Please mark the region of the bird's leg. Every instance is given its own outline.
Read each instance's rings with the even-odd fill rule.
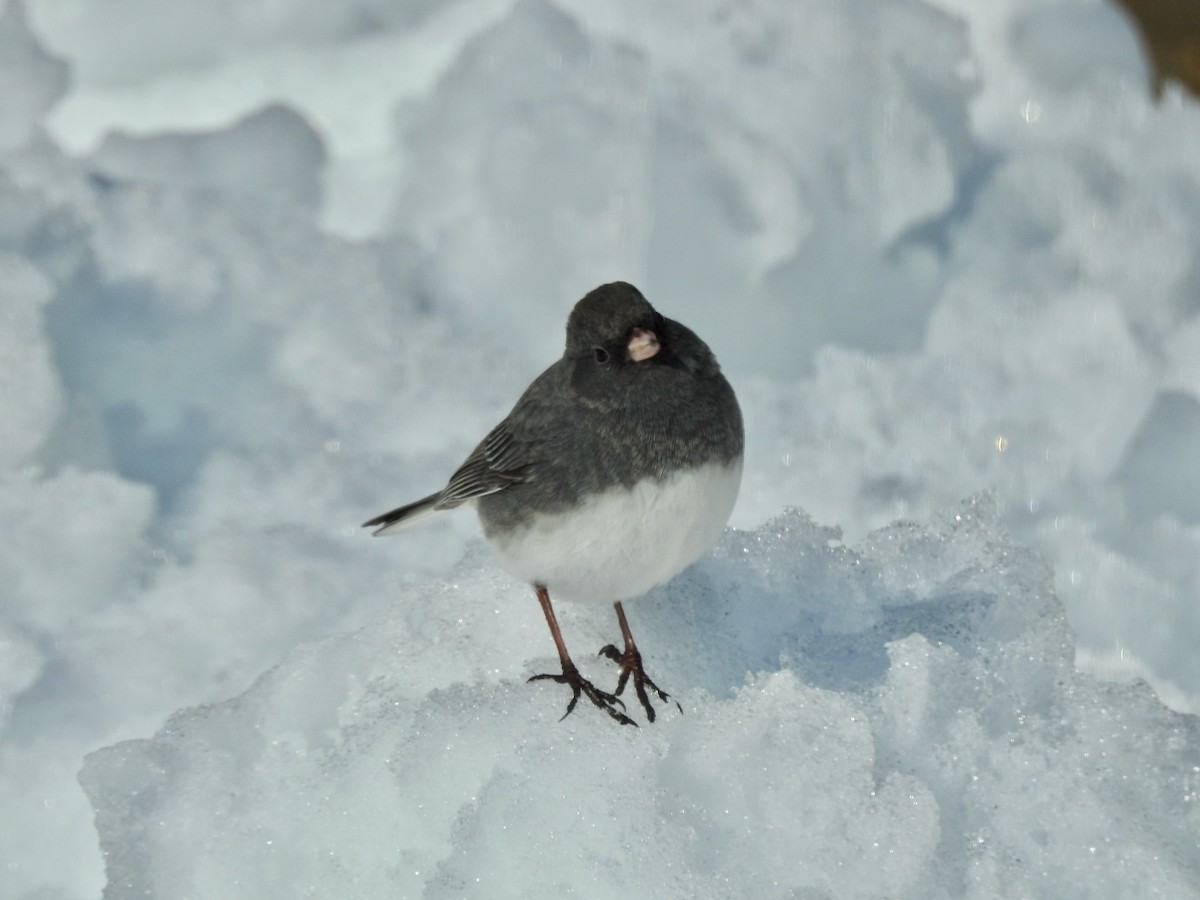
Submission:
[[[549,680],[570,686],[574,694],[562,718],[566,718],[575,708],[581,693],[585,695],[599,708],[604,711],[621,724],[636,725],[634,721],[622,712],[625,704],[616,696],[600,690],[591,683],[582,677],[569,655],[553,610],[547,588],[542,585],[533,585],[545,616],[559,655],[562,668],[562,674],[539,674],[531,677],[528,681]]]
[[[620,672],[618,683],[613,696],[619,696],[624,690],[631,674],[637,696],[647,714],[649,721],[654,722],[656,715],[647,693],[647,687],[655,693],[661,701],[666,702],[671,699],[669,695],[658,687],[644,672],[641,656],[633,639],[621,602],[614,603],[624,641],[624,652],[620,651],[612,644],[607,645],[600,650],[600,654],[618,663]],[[676,701],[677,708],[683,713],[680,704]]]

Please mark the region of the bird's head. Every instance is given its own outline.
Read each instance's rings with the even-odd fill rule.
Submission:
[[[708,347],[687,328],[659,314],[636,287],[624,282],[614,282],[597,287],[577,303],[568,320],[565,357],[572,368],[572,385],[585,397],[601,397],[615,385],[635,388],[641,379],[656,371],[659,376],[665,375],[664,368],[694,376],[720,371]]]

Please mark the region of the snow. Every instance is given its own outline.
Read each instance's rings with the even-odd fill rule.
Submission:
[[[1155,104],[1130,23],[1095,0],[894,0],[583,4],[572,0],[219,4],[153,0],[0,2],[0,561],[0,897],[593,896],[1187,896],[1200,892],[1200,479],[1200,329],[1195,252],[1200,234],[1200,112],[1174,88]],[[560,348],[566,312],[586,290],[623,277],[711,343],[742,399],[749,444],[734,524],[711,555],[628,610],[651,675],[684,705],[635,731],[582,706],[562,723],[563,688],[524,679],[553,665],[553,648],[531,591],[502,574],[466,513],[387,541],[370,540],[360,521],[437,487]],[[590,654],[616,637],[610,609],[564,603],[558,614],[579,665],[602,685],[612,666]]]
[[[685,712],[668,711],[652,729],[617,728],[608,717],[584,708],[558,724],[566,691],[523,684],[524,677],[554,663],[548,640],[522,662],[526,633],[540,625],[526,588],[505,582],[483,554],[472,554],[445,582],[412,587],[365,629],[299,647],[237,699],[176,713],[153,738],[123,742],[88,755],[80,780],[93,799],[113,895],[529,897],[583,893],[592,897],[994,896],[1185,896],[1198,882],[1200,722],[1162,708],[1145,687],[1110,686],[1072,669],[1072,641],[1045,564],[1004,534],[991,501],[976,498],[925,527],[898,523],[851,550],[831,531],[792,511],[751,532],[729,532],[714,555],[632,608],[659,670],[670,672]],[[570,608],[569,636],[597,646],[614,626],[584,606]]]

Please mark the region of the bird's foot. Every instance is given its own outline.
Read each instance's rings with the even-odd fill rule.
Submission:
[[[612,696],[616,698],[623,692],[631,676],[638,699],[645,710],[649,721],[655,722],[656,713],[646,689],[652,691],[663,703],[674,702],[682,715],[682,708],[678,701],[673,701],[669,694],[662,690],[645,674],[640,653],[635,646],[629,646],[623,652],[614,645],[610,644],[602,648],[598,653],[618,663],[620,674],[616,689]]]
[[[583,678],[574,664],[568,661],[563,666],[563,672],[559,674],[544,673],[532,676],[528,681],[548,680],[569,685],[572,690],[572,698],[560,721],[574,711],[581,694],[585,695],[594,705],[605,712],[622,725],[632,725],[636,727],[637,723],[624,713],[625,704],[619,697],[596,688],[592,683]]]

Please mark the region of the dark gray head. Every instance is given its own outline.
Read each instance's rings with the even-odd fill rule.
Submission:
[[[576,304],[568,319],[566,352],[568,356],[584,355],[601,348],[610,353],[618,343],[626,343],[637,329],[655,333],[661,318],[641,293],[633,286],[624,282],[613,282],[594,289]]]
[[[659,314],[635,287],[625,282],[613,282],[594,289],[576,304],[568,319],[565,358],[580,366],[586,361],[618,377],[631,376],[635,370],[647,370],[664,366],[685,370],[694,375],[713,375],[720,371],[711,351],[690,329]]]

